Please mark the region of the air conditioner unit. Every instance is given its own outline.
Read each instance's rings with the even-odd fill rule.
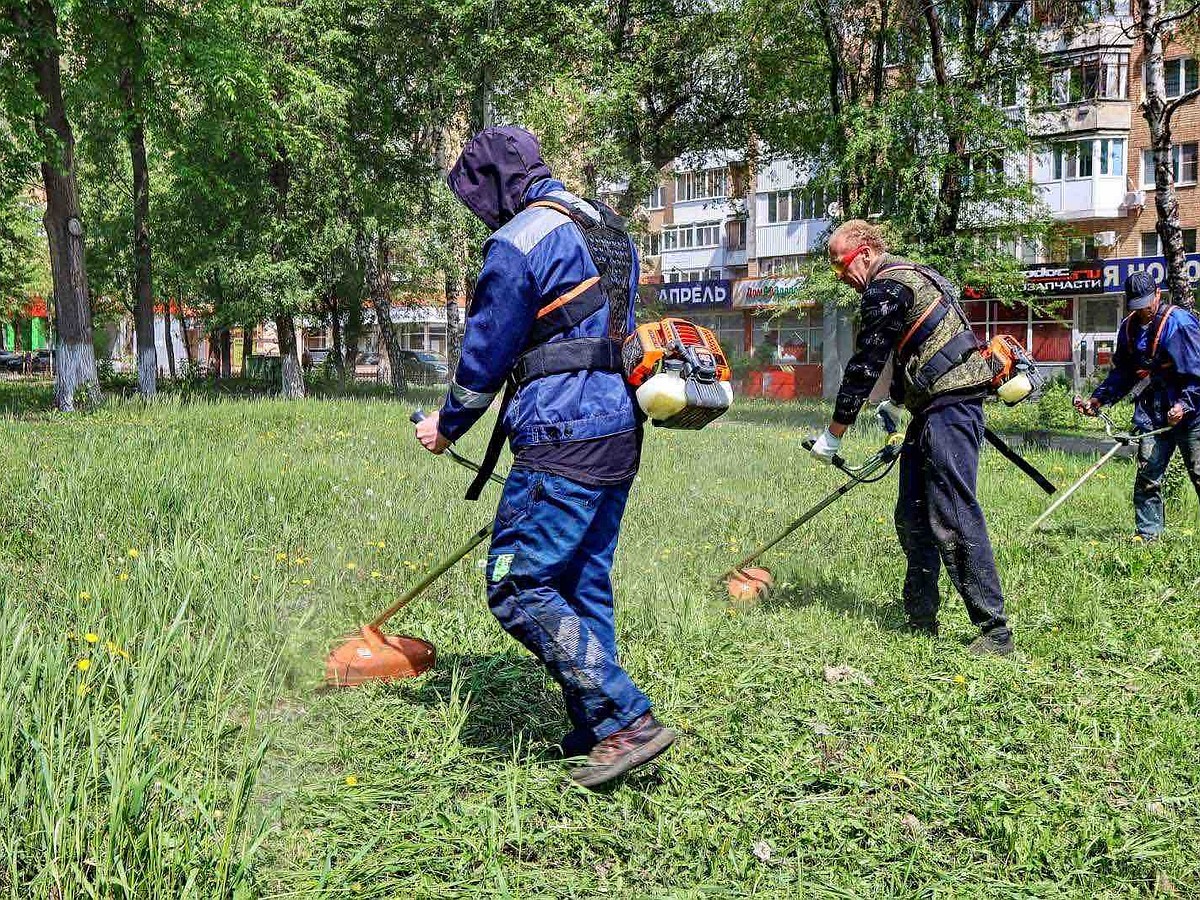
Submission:
[[[1130,191],[1126,193],[1121,206],[1127,209],[1142,208],[1145,206],[1145,191],[1137,190],[1139,191]]]
[[[1109,248],[1115,246],[1117,242],[1117,232],[1111,230],[1096,233],[1092,236],[1097,247]]]

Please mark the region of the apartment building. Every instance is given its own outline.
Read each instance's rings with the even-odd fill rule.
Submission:
[[[1031,349],[1046,373],[1080,381],[1097,376],[1110,361],[1123,308],[1122,284],[1129,272],[1146,269],[1165,282],[1165,267],[1155,227],[1154,180],[1149,131],[1139,107],[1144,95],[1143,48],[1125,34],[1129,10],[1119,2],[1115,11],[1086,28],[1047,37],[1043,56],[1050,70],[1051,96],[1034,108],[1017,83],[996,92],[996,102],[1026,120],[1040,147],[1026,160],[1015,160],[1016,172],[1027,175],[1053,217],[1064,225],[1067,238],[1051,247],[1015,246],[1011,249],[1024,263],[1028,304],[1009,305],[969,293],[964,306],[981,339],[1008,333]],[[788,303],[785,315],[777,310],[802,292],[804,266],[832,224],[830,199],[812,188],[815,173],[795,159],[768,160],[751,173],[741,155],[731,152],[671,167],[648,204],[650,234],[644,276],[647,298],[665,311],[683,312],[715,330],[728,351],[768,357],[789,373],[788,392],[804,395],[832,394],[850,348],[852,328],[837,312]],[[1173,120],[1174,171],[1186,249],[1193,278],[1200,278],[1197,231],[1200,226],[1200,105],[1183,107]],[[1167,93],[1172,98],[1200,86],[1200,63],[1178,44],[1167,50]]]

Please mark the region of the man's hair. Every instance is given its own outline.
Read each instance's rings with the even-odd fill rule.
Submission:
[[[880,229],[869,222],[861,219],[854,219],[842,223],[833,233],[830,237],[830,244],[836,240],[848,242],[854,246],[864,245],[881,254],[888,251]]]

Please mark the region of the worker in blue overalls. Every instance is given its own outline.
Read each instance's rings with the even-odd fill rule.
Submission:
[[[1147,377],[1149,381],[1136,399],[1133,423],[1135,431],[1144,432],[1170,427],[1165,433],[1149,436],[1140,441],[1133,498],[1137,536],[1146,541],[1154,540],[1165,530],[1165,513],[1161,490],[1162,480],[1175,449],[1179,449],[1194,487],[1200,497],[1200,323],[1193,312],[1163,302],[1159,286],[1146,271],[1130,273],[1124,286],[1129,313],[1120,326],[1111,372],[1086,401],[1077,401],[1077,408],[1086,415],[1096,416],[1100,407],[1116,403]]]
[[[417,424],[416,435],[426,449],[439,454],[468,431],[500,394],[501,412],[479,476],[467,494],[473,500],[493,469],[506,435],[515,456],[495,517],[486,571],[489,606],[503,628],[539,658],[562,689],[573,730],[562,742],[566,756],[588,754],[587,763],[572,770],[574,781],[593,788],[653,759],[673,743],[674,733],[654,719],[650,703],[618,662],[610,572],[629,491],[640,462],[641,418],[621,369],[621,342],[633,327],[638,273],[638,258],[621,219],[603,204],[578,198],[550,175],[535,137],[518,127],[487,128],[469,141],[448,177],[449,186],[461,202],[493,230],[467,317],[461,357],[441,411]]]

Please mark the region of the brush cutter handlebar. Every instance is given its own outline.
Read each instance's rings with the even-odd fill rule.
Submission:
[[[890,432],[888,441],[874,454],[863,463],[856,466],[849,465],[843,457],[835,453],[831,459],[831,464],[852,478],[858,480],[876,471],[880,463],[886,463],[895,459],[899,454],[899,442],[896,438],[901,437],[895,432]],[[802,445],[805,450],[811,451],[816,441],[810,438],[805,440]]]
[[[460,455],[452,448],[447,448],[446,453],[456,462],[468,469],[478,473],[481,467],[476,463]],[[418,424],[428,416],[423,409],[417,408],[410,416],[410,421],[415,424]],[[503,478],[493,472],[489,477],[490,480],[501,485],[505,483]]]

